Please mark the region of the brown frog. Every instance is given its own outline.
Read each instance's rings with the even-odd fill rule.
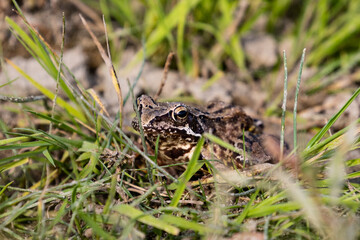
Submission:
[[[274,157],[271,151],[266,151],[266,146],[269,141],[264,139],[259,121],[251,118],[240,107],[226,104],[222,102],[211,102],[204,108],[192,107],[180,102],[157,102],[147,95],[142,95],[137,100],[137,105],[145,138],[149,145],[154,149],[158,137],[159,137],[158,150],[158,165],[166,165],[190,161],[196,145],[203,133],[210,133],[235,146],[241,153],[236,153],[230,150],[207,141],[201,152],[201,159],[215,159],[219,160],[227,166],[241,168],[264,163],[273,163],[277,161]],[[139,132],[140,126],[136,116],[131,125]]]

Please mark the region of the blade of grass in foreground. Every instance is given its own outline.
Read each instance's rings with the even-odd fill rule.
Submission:
[[[289,212],[297,210],[302,207],[301,206],[299,203],[295,202],[284,202],[286,203],[281,203],[274,205],[269,205],[261,207],[262,208],[258,207],[250,209],[249,210],[247,216],[252,218],[256,218],[263,217],[279,212]]]
[[[312,147],[318,143],[330,128],[344,112],[353,101],[359,96],[360,92],[360,88],[358,88],[348,101],[345,104],[328,122],[314,137],[310,140],[306,147],[306,149],[308,149]]]
[[[186,220],[184,218],[173,216],[174,215],[165,214],[160,217],[160,219],[168,223],[170,223],[183,229],[191,230],[197,232],[202,235],[203,235],[206,233],[216,232],[215,231],[215,229],[209,228],[207,226],[194,222]]]
[[[208,133],[205,133],[204,136],[212,142],[217,144],[234,152],[241,154],[243,154],[242,150],[239,149],[228,143],[223,141],[223,140],[218,137]]]
[[[175,227],[160,219],[158,219],[150,215],[148,215],[141,211],[129,205],[127,205],[121,204],[116,206],[112,209],[120,213],[145,224],[165,231],[173,235],[178,235],[180,231],[177,227]]]
[[[169,206],[174,207],[176,207],[177,206],[182,195],[186,187],[186,183],[190,180],[191,176],[195,173],[193,169],[196,168],[196,164],[199,157],[200,157],[201,149],[204,143],[205,139],[202,137],[201,137],[195,149],[191,159],[188,165],[184,175],[184,178],[179,182],[178,187]]]
[[[196,167],[193,167],[190,173],[191,176],[197,172],[204,164],[204,162],[197,162],[195,166]],[[174,182],[167,186],[168,189],[170,190],[174,190],[178,188],[178,183],[176,183]],[[184,181],[182,180],[186,178],[185,173],[187,172],[185,172],[178,178],[179,182]]]
[[[307,148],[302,152],[302,156],[305,157],[311,156],[310,155],[318,152],[324,148],[329,148],[330,144],[333,142],[335,142],[349,130],[349,127],[346,127],[342,129],[328,137],[322,141],[309,148]],[[358,124],[360,123],[360,119],[359,119],[355,122]],[[358,128],[358,131],[360,131],[360,128]]]
[[[18,160],[5,164],[1,164],[0,167],[0,173],[1,173],[7,170],[23,165],[28,163],[29,162],[29,158],[25,158]]]
[[[251,206],[253,203],[255,199],[258,195],[260,188],[258,188],[254,194],[253,193],[250,199],[245,208],[240,215],[236,218],[235,223],[237,224],[241,224],[243,222],[247,215]]]
[[[28,142],[17,144],[15,144],[7,146],[0,146],[0,150],[7,150],[28,148],[37,147],[46,146],[50,146],[51,144],[47,142],[42,141],[40,140],[41,141]]]
[[[14,155],[0,159],[0,168],[1,170],[1,166],[10,162],[17,159],[30,158],[37,155],[42,153],[42,150],[43,152],[45,148],[43,147],[39,148],[38,148],[32,151],[30,151]]]
[[[31,139],[32,139],[33,136],[39,136],[42,134],[40,133],[36,134],[30,135],[27,137],[28,136],[17,137],[4,139],[0,140],[0,146],[12,143],[19,141],[27,141]]]

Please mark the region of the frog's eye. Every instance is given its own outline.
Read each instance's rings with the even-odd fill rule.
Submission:
[[[182,121],[186,119],[188,115],[188,111],[186,107],[182,106],[177,106],[179,107],[176,107],[172,113],[172,118],[176,121]]]

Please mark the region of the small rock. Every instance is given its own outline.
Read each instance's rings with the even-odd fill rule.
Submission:
[[[278,61],[277,50],[277,45],[275,40],[272,36],[268,35],[249,34],[242,39],[243,44],[245,53],[250,64],[250,69],[257,70],[261,68],[270,68],[274,66]]]

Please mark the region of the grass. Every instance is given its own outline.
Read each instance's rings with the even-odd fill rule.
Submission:
[[[299,179],[278,167],[270,171],[262,177],[237,174],[229,175],[226,182],[216,173],[212,182],[202,179],[190,181],[202,162],[198,160],[195,153],[182,177],[175,179],[156,164],[155,158],[141,151],[117,121],[112,121],[103,113],[103,108],[96,96],[82,87],[72,76],[65,65],[60,68],[62,60],[27,22],[27,29],[22,29],[10,18],[5,18],[12,32],[53,79],[59,82],[59,89],[68,96],[66,101],[41,85],[8,59],[7,62],[51,100],[55,99],[56,106],[53,112],[40,104],[34,105],[19,105],[18,112],[53,127],[51,131],[38,127],[34,122],[32,126],[10,129],[0,118],[0,126],[6,138],[0,140],[0,153],[7,156],[0,159],[0,238],[22,239],[26,238],[101,238],[105,239],[130,238],[195,238],[228,237],[240,232],[261,231],[268,238],[302,238],[355,239],[359,237],[359,185],[347,181],[360,176],[360,171],[349,174],[344,173],[345,166],[356,166],[360,164],[360,159],[343,160],[348,152],[359,147],[359,121],[331,135],[327,132],[360,93],[359,88],[348,101],[308,143],[306,149],[297,149],[302,161]],[[252,28],[257,20],[263,15],[269,16],[268,30],[277,29],[277,19],[291,19],[287,15],[297,6],[289,1],[279,1],[270,2],[250,1],[243,21],[236,22],[232,17],[238,6],[236,1],[138,1],[148,10],[143,14],[129,1],[101,0],[99,4],[107,20],[113,18],[128,29],[131,35],[139,40],[146,39],[143,49],[139,51],[131,64],[137,61],[144,61],[144,52],[150,61],[165,60],[169,50],[177,50],[177,69],[191,75],[196,75],[197,64],[191,52],[193,37],[203,34],[203,47],[198,47],[199,59],[210,58],[220,70],[225,58],[230,58],[240,70],[247,71],[244,55],[240,45],[236,44],[240,37]],[[354,47],[351,40],[356,39],[359,27],[351,24],[360,7],[356,1],[306,1],[292,18],[295,23],[289,36],[298,42],[289,59],[287,68],[294,69],[301,53],[300,44],[308,48],[306,65],[321,69],[309,82],[313,84],[308,91],[314,95],[332,81],[323,83],[323,76],[332,76],[351,71],[358,62],[358,48]],[[141,166],[131,165],[136,153],[148,162],[148,172]],[[120,44],[114,33],[109,32],[111,51],[115,52]],[[228,145],[209,135],[204,137],[224,146]],[[234,33],[227,35],[234,23],[239,26]],[[204,140],[199,142],[196,152],[198,154]],[[87,1],[91,5],[97,5],[96,1]],[[77,87],[68,83],[76,81]],[[211,163],[206,162],[207,167],[211,168]],[[279,71],[280,65],[272,71]],[[185,21],[191,16],[192,22]]]

